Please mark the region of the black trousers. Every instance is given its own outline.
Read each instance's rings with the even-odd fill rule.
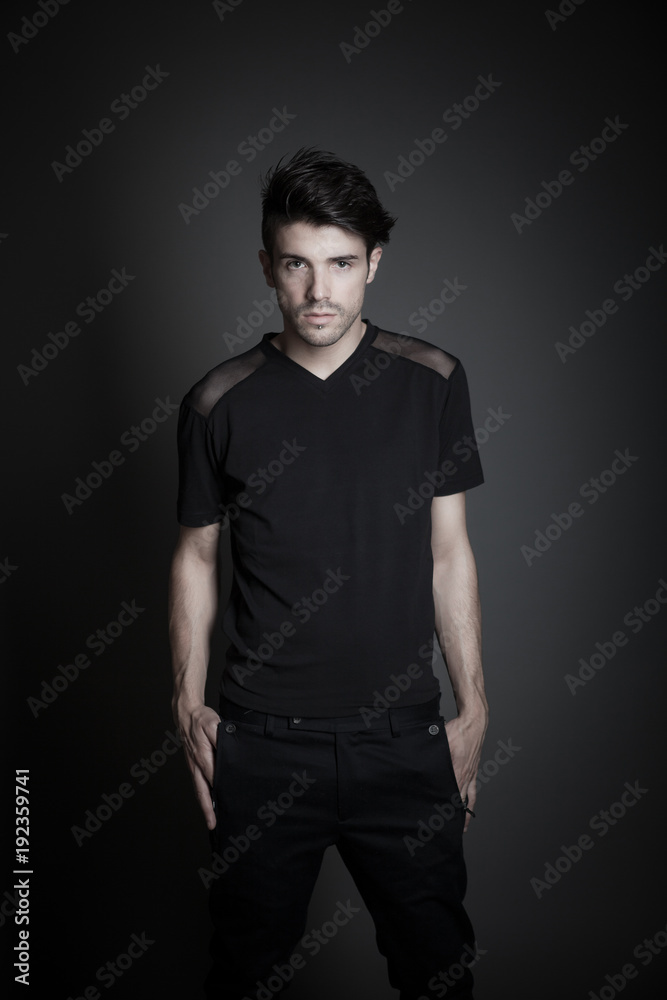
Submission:
[[[205,984],[209,1000],[268,1000],[294,980],[317,948],[305,932],[308,907],[326,847],[335,844],[374,921],[378,948],[387,959],[390,984],[400,990],[401,1000],[433,1000],[438,997],[472,999],[472,966],[476,955],[473,929],[463,906],[467,878],[462,849],[464,809],[458,792],[444,726],[436,699],[423,705],[383,710],[372,718],[304,719],[275,716],[246,710],[225,700],[221,702],[213,793],[218,825],[211,834],[215,879],[210,886],[210,910],[214,928],[211,944],[212,967]],[[354,918],[347,901],[339,900],[332,915],[331,929]]]

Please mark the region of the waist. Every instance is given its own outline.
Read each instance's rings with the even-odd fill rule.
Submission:
[[[417,705],[387,708],[379,711],[370,711],[366,709],[355,714],[337,717],[317,717],[281,715],[246,709],[223,696],[220,700],[220,715],[224,718],[264,727],[268,731],[279,728],[323,732],[347,732],[381,729],[389,730],[395,734],[401,727],[422,721],[432,721],[439,716],[439,696]]]

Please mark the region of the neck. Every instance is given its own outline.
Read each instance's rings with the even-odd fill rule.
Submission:
[[[357,348],[367,330],[359,315],[343,336],[333,344],[324,346],[308,344],[295,330],[288,326],[270,342],[291,359],[321,379],[325,379],[346,361]]]

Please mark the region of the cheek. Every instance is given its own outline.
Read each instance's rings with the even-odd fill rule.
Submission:
[[[300,287],[296,283],[287,282],[275,286],[278,304],[282,307],[287,307],[299,304],[303,297]]]
[[[300,285],[301,283],[293,278],[281,278],[276,284],[277,291],[287,297],[295,296],[299,293]]]

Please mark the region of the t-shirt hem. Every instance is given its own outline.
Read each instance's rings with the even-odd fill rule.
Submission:
[[[477,475],[453,482],[445,483],[442,487],[435,488],[434,496],[444,496],[453,495],[460,492],[466,491],[484,483],[484,479],[483,475]]]
[[[204,527],[222,521],[223,516],[218,509],[214,511],[208,511],[193,513],[177,512],[177,523],[182,526],[187,527]]]

